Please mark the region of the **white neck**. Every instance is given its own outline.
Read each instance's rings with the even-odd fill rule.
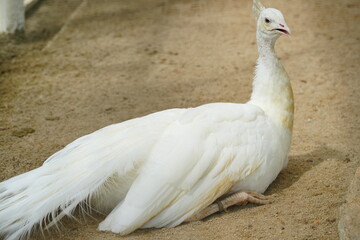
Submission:
[[[275,52],[274,47],[277,37],[269,37],[259,31],[257,33],[257,40],[259,55],[256,68],[254,81],[253,82],[253,91],[251,97],[250,103],[259,106],[276,125],[292,130],[293,122],[294,105],[293,104],[293,94],[289,78],[278,58]]]

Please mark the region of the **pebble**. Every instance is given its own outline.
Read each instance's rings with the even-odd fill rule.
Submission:
[[[13,131],[12,134],[12,135],[20,138],[32,133],[33,133],[36,131],[32,128],[21,128],[21,129]]]
[[[60,119],[60,117],[45,117],[45,120],[51,121],[55,121]]]

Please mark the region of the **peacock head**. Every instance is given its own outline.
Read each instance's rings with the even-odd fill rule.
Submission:
[[[261,4],[258,0],[253,0],[253,11],[256,17],[257,21],[257,28],[260,33],[265,37],[270,38],[277,38],[282,35],[290,36],[291,33],[289,27],[288,27],[282,14],[279,10],[272,8],[265,8],[265,6]]]

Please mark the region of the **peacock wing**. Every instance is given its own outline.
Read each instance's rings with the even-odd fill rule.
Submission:
[[[140,172],[139,177],[135,180],[125,198],[109,215],[99,226],[99,230],[108,230],[123,234],[127,234],[141,227],[151,227],[176,226],[196,212],[207,206],[219,197],[229,191],[234,184],[249,175],[262,164],[262,152],[257,150],[262,149],[263,141],[263,134],[268,131],[268,122],[261,109],[251,105],[247,105],[224,103],[216,103],[201,106],[187,111],[176,121],[167,127],[159,140],[155,145],[148,160]]]

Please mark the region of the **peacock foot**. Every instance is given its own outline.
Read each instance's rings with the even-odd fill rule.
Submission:
[[[254,192],[239,191],[239,192],[234,193],[225,197],[226,198],[220,198],[217,200],[215,202],[199,212],[194,214],[194,215],[187,219],[186,222],[198,221],[211,215],[217,212],[227,211],[227,208],[234,205],[245,205],[248,203],[252,203],[256,204],[261,205],[269,204],[273,202],[273,196],[275,195],[269,196],[267,196]]]

